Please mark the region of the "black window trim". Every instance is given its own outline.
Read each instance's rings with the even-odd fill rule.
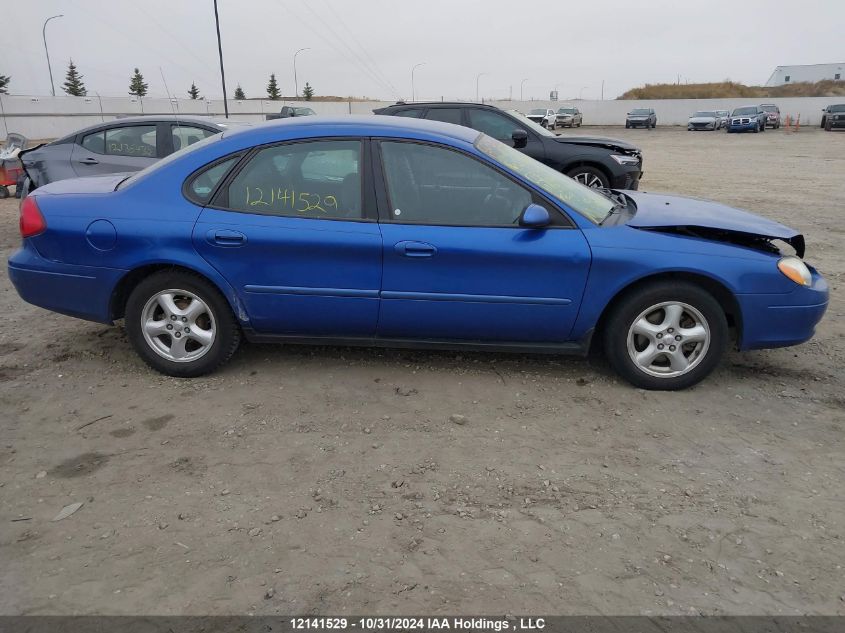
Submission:
[[[371,146],[369,137],[353,136],[327,136],[293,139],[266,143],[242,150],[244,154],[223,178],[205,207],[226,212],[253,215],[260,215],[273,218],[352,222],[378,223],[376,199],[369,157],[371,150]],[[361,181],[362,211],[363,218],[316,218],[288,215],[282,215],[228,208],[228,187],[244,167],[263,149],[286,145],[326,141],[357,141],[362,145],[359,160]],[[183,185],[183,192],[191,178],[190,175]],[[209,163],[195,173],[213,164]]]
[[[373,137],[373,172],[377,190],[379,222],[399,225],[422,226],[438,226],[456,228],[505,228],[527,230],[518,223],[502,224],[443,224],[428,222],[419,222],[395,220],[390,212],[393,207],[390,201],[382,157],[381,146],[382,142],[398,142],[430,146],[448,150],[470,158],[495,171],[532,195],[532,203],[540,204],[549,210],[553,222],[545,229],[562,229],[567,230],[576,229],[577,225],[561,207],[548,197],[529,187],[495,164],[459,148],[438,142],[397,137]],[[555,217],[560,220],[561,224],[555,224]]]
[[[485,108],[474,105],[465,108],[465,126],[481,133],[485,133],[471,126],[471,111],[475,110],[478,111],[493,112],[493,113],[511,121],[515,126],[514,131],[518,128],[528,134],[529,139],[542,144],[539,136],[529,127],[525,125],[513,115],[506,111],[501,110],[497,108]],[[501,139],[493,139],[498,141],[505,142]]]

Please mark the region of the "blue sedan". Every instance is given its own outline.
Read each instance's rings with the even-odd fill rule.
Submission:
[[[829,302],[825,279],[803,261],[804,237],[788,227],[748,213],[702,200],[644,193],[591,190],[506,145],[468,128],[408,118],[352,117],[294,119],[211,136],[135,174],[66,180],[41,187],[21,204],[22,247],[9,259],[9,275],[22,299],[49,310],[106,324],[123,318],[129,340],[143,360],[159,372],[188,378],[212,371],[230,358],[242,340],[585,354],[598,339],[614,369],[634,385],[650,389],[679,389],[695,384],[712,371],[731,342],[742,350],[793,345],[810,339]]]

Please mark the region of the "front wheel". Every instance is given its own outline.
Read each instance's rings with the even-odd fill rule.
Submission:
[[[640,388],[659,390],[674,390],[687,388],[703,380],[719,363],[726,347],[728,338],[728,328],[725,315],[719,303],[707,292],[698,286],[687,283],[655,282],[623,297],[613,308],[606,322],[604,332],[604,349],[611,366],[627,381]]]
[[[139,356],[152,368],[164,374],[179,377],[194,377],[209,373],[227,361],[239,346],[240,330],[227,301],[213,285],[197,275],[178,271],[162,271],[145,279],[130,293],[125,312],[126,330],[129,339]]]
[[[569,170],[566,174],[581,184],[591,188],[609,188],[609,181],[603,172],[593,167],[587,166],[580,166]]]

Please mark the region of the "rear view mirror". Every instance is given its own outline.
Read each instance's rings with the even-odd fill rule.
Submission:
[[[548,211],[540,205],[533,203],[526,207],[519,221],[520,226],[528,228],[542,228],[548,226],[551,222],[551,218]]]
[[[526,131],[522,129],[517,129],[513,131],[511,137],[514,144],[514,148],[522,148],[526,146],[528,138],[528,135]]]

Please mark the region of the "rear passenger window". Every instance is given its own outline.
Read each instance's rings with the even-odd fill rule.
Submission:
[[[352,140],[301,142],[269,147],[261,150],[243,167],[228,187],[228,208],[237,211],[260,214],[325,219],[358,219],[362,218],[361,185],[361,142]]]
[[[406,110],[401,110],[395,113],[395,116],[404,117],[415,118],[419,118],[422,113],[422,109],[404,109]]]
[[[461,110],[456,108],[433,108],[428,110],[425,119],[432,120],[461,125],[462,120],[461,115]]]
[[[173,150],[176,151],[189,146],[217,132],[193,126],[173,125],[171,128]]]
[[[200,204],[206,204],[210,199],[218,185],[229,170],[241,156],[235,156],[211,166],[195,176],[190,182],[188,186],[188,196],[191,200]]]

